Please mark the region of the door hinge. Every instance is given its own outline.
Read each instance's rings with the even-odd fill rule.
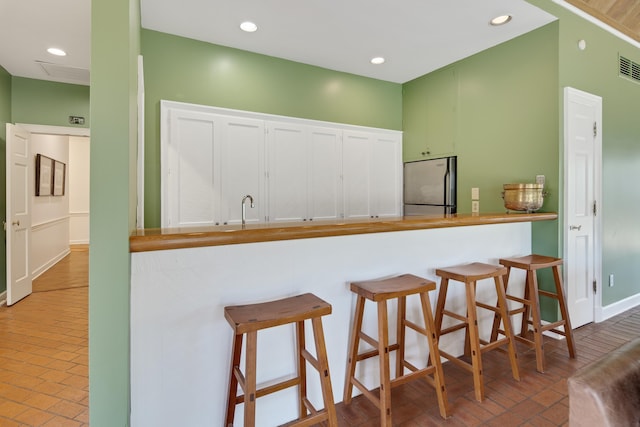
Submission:
[[[593,293],[596,294],[597,292],[597,283],[595,279],[593,281]]]
[[[593,136],[596,137],[597,137],[597,122],[594,122],[593,127]]]
[[[593,204],[593,215],[596,216],[597,214],[597,201],[594,201]]]

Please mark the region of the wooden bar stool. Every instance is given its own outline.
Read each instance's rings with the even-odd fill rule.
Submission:
[[[405,274],[396,277],[372,281],[354,282],[350,284],[351,291],[357,294],[356,310],[350,341],[343,403],[347,404],[351,402],[354,385],[371,401],[380,409],[382,426],[391,426],[391,388],[417,378],[424,378],[435,388],[441,416],[446,419],[449,413],[447,396],[430,301],[427,293],[435,288],[435,282],[409,274]],[[431,364],[424,368],[418,368],[405,359],[405,335],[407,327],[427,337]],[[380,385],[379,398],[355,377],[356,363],[379,355]],[[378,315],[378,341],[362,331],[363,314],[366,300],[376,302]],[[425,328],[406,319],[406,296],[419,294]],[[391,299],[397,299],[397,337],[396,344],[389,345],[387,301]],[[396,351],[396,374],[394,380],[390,379],[389,355],[390,351]],[[373,346],[373,350],[358,354],[360,339]],[[405,374],[405,367],[411,372]]]
[[[235,334],[230,372],[230,383],[226,414],[225,426],[233,426],[236,405],[244,402],[244,426],[254,426],[256,422],[255,409],[255,399],[294,386],[298,386],[299,406],[299,419],[286,425],[295,426],[308,426],[325,421],[331,426],[337,426],[337,418],[334,403],[321,317],[331,313],[331,305],[311,293],[269,302],[247,305],[225,307],[224,313]],[[256,388],[257,334],[259,330],[291,323],[296,323],[297,374],[294,378],[260,389]],[[319,372],[324,405],[324,409],[316,410],[307,397],[306,384],[306,361]],[[305,346],[304,322],[311,319],[316,351],[316,358],[308,352]],[[243,337],[246,333],[247,337],[244,374],[240,368]],[[238,384],[244,393],[237,396]]]
[[[544,373],[545,366],[543,332],[550,331],[565,336],[570,358],[576,358],[576,349],[564,293],[560,268],[563,263],[563,259],[533,254],[526,256],[500,259],[499,262],[507,268],[504,283],[506,293],[507,291],[511,268],[518,268],[526,271],[526,281],[523,299],[513,295],[506,294],[506,299],[521,303],[521,307],[509,311],[510,316],[523,312],[520,334],[515,336],[517,340],[535,349],[536,353],[537,371]],[[539,300],[540,295],[556,299],[559,304],[561,317],[559,321],[543,325],[541,318]],[[545,268],[552,268],[553,272],[556,291],[555,293],[539,289],[536,271]],[[492,333],[492,340],[496,339],[499,333],[504,333],[499,328],[499,319],[495,318]],[[526,337],[530,323],[533,327],[533,340]],[[563,326],[564,331],[557,328]]]
[[[510,322],[506,308],[505,290],[503,285],[502,278],[506,273],[505,267],[481,263],[474,263],[465,265],[436,269],[436,274],[441,278],[441,282],[435,317],[435,325],[438,337],[465,328],[465,355],[471,356],[471,364],[441,350],[441,355],[457,365],[473,373],[475,396],[477,401],[483,401],[484,395],[483,374],[481,353],[507,346],[513,378],[519,380],[517,357]],[[489,310],[499,315],[504,326],[504,338],[490,342],[481,339],[479,335],[478,326],[477,307]],[[446,298],[450,279],[466,284],[466,315],[461,315],[445,309]],[[494,278],[497,297],[497,305],[493,306],[476,301],[476,282],[488,278]],[[444,314],[460,322],[443,330],[442,323]]]

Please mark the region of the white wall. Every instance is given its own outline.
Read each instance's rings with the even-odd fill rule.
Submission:
[[[34,278],[41,274],[66,255],[69,251],[69,207],[68,184],[68,171],[65,183],[65,196],[35,196],[35,160],[36,154],[42,154],[53,159],[69,165],[69,136],[31,134],[31,151],[33,162],[33,172],[29,174],[32,198],[31,241],[30,261],[31,271]]]
[[[82,137],[70,136],[69,141],[68,190],[69,198],[69,244],[89,244],[89,193],[90,159],[89,153],[90,141],[89,137]]]

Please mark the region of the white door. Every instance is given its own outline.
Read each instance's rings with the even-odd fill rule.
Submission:
[[[284,123],[267,122],[268,179],[269,222],[290,222],[307,221],[307,207],[308,183],[307,184],[308,136],[307,128],[303,126]]]
[[[398,138],[391,136],[378,136],[373,138],[371,149],[371,174],[372,196],[375,208],[374,209],[376,217],[396,217],[401,215],[402,197],[402,151],[401,142]]]
[[[11,305],[32,293],[32,280],[29,263],[31,212],[31,196],[29,190],[29,167],[30,157],[29,152],[30,133],[12,124],[7,124],[6,129],[6,227],[7,305]]]
[[[374,215],[371,209],[370,190],[370,163],[371,165],[370,152],[371,138],[368,134],[346,131],[343,134],[343,182],[344,214],[344,218],[369,218]]]
[[[342,210],[342,183],[341,179],[342,171],[342,132],[338,129],[311,127],[309,131],[309,176],[308,215],[310,220],[335,220],[341,218]]]
[[[247,195],[251,195],[254,201],[254,208],[250,208],[250,203],[246,201],[246,223],[253,223],[264,222],[266,214],[265,180],[265,136],[264,121],[244,118],[227,117],[223,124],[221,154],[221,192],[221,221],[225,224],[240,224],[242,217],[242,200]]]
[[[565,88],[565,195],[564,236],[565,246],[564,265],[569,313],[571,322],[574,328],[594,321],[596,296],[602,289],[598,282],[601,259],[597,237],[599,228],[598,205],[600,198],[600,185],[602,101],[600,97],[570,88]]]

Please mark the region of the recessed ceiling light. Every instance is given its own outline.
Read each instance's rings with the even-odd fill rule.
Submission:
[[[247,21],[240,23],[240,27],[243,31],[248,32],[255,32],[257,29],[258,28],[256,24],[252,22],[248,21]]]
[[[511,15],[502,15],[494,18],[490,21],[490,24],[494,26],[498,26],[503,25],[511,21],[512,17]]]
[[[370,60],[370,61],[372,64],[377,65],[383,64],[385,62],[385,58],[381,57],[375,57]]]
[[[60,56],[66,56],[66,52],[64,50],[57,48],[49,48],[48,47],[47,52],[53,55]]]

